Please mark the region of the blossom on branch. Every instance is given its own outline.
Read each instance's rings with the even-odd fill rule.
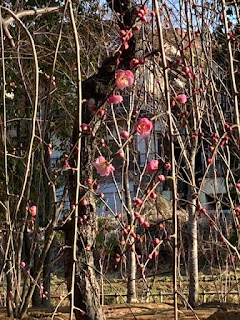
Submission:
[[[151,160],[147,165],[146,169],[148,174],[153,174],[154,172],[158,170],[159,162],[158,160]]]
[[[187,97],[185,94],[179,94],[176,98],[177,101],[181,104],[185,104],[186,103],[188,98]]]
[[[134,77],[133,73],[129,70],[124,71],[126,70],[119,69],[116,73],[115,78],[115,82],[118,88],[122,90],[123,89],[127,87],[132,85],[134,81]]]
[[[30,214],[33,218],[34,217],[37,215],[37,207],[35,206],[31,206],[30,209]]]
[[[120,95],[112,95],[107,99],[108,103],[117,104],[121,103],[123,101],[123,97]]]
[[[106,158],[102,156],[98,156],[100,157],[96,158],[93,164],[93,165],[96,169],[99,175],[100,174],[102,176],[108,176],[115,170],[114,166],[105,159]]]
[[[135,128],[135,129],[137,133],[138,134],[143,137],[147,137],[150,134],[153,127],[153,126],[152,122],[148,119],[147,118],[143,118],[141,119],[136,123]]]

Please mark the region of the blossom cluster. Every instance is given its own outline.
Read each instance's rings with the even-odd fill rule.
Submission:
[[[125,89],[127,87],[131,86],[134,82],[134,77],[133,73],[129,70],[124,70],[120,69],[116,72],[115,79],[115,83],[117,87],[121,90]],[[114,94],[110,96],[109,97],[107,101],[108,101],[108,103],[114,104],[118,104],[122,102],[123,101],[123,97],[121,95],[117,94]]]
[[[118,69],[115,75],[115,83],[118,89],[122,90],[134,84],[134,76],[132,72],[133,71]],[[102,156],[98,156],[100,157],[96,158],[93,164],[97,171],[101,176],[109,176],[115,169],[113,165],[109,162]],[[135,132],[142,137],[145,138],[150,135],[151,131],[152,131],[153,125],[152,121],[146,118],[142,118],[136,123],[135,128]],[[119,94],[114,94],[108,97],[108,103],[114,104],[118,104],[123,101],[123,97]],[[148,173],[152,173],[158,169],[158,162],[156,159],[155,162],[151,162],[148,167],[147,170]],[[120,136],[125,139],[129,139],[129,132],[123,131]]]
[[[98,156],[100,157],[96,158],[93,164],[97,171],[101,176],[109,176],[115,169],[113,165],[109,162],[102,156]],[[137,134],[143,137],[147,137],[150,134],[153,127],[152,121],[146,118],[142,118],[136,123],[135,130]],[[157,160],[153,160],[149,165],[147,169],[147,173],[152,173],[156,170],[158,169],[158,162]],[[121,136],[125,137],[123,138],[128,138],[128,135],[125,134]]]

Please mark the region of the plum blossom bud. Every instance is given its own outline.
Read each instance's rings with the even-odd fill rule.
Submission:
[[[160,182],[164,182],[165,180],[165,176],[163,175],[159,175],[158,178],[159,183]]]
[[[159,162],[158,160],[151,160],[153,161],[149,161],[151,162],[147,164],[147,168],[146,169],[148,174],[152,174],[156,171],[158,170]]]
[[[120,134],[121,137],[125,139],[128,139],[129,137],[129,132],[127,131],[122,131]]]
[[[34,217],[37,215],[37,207],[35,206],[31,206],[30,209],[30,214],[33,218]]]

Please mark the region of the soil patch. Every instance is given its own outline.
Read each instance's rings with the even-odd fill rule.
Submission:
[[[106,314],[107,320],[174,320],[174,310],[172,306],[167,304],[161,303],[137,303],[129,305],[123,304],[119,304],[104,306],[104,310]],[[198,319],[203,320],[240,320],[240,311],[236,310],[228,310],[228,311],[215,308],[200,308],[195,311],[197,318],[191,310],[187,310],[183,309],[179,310],[179,320],[194,320]],[[30,308],[28,315],[24,320],[51,320],[55,308],[43,309],[36,309]],[[54,320],[69,320],[69,307],[60,307],[55,314]],[[13,320],[6,317],[5,309],[2,308],[0,311],[0,320]]]

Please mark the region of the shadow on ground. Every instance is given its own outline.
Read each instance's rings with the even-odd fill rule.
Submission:
[[[104,309],[106,314],[107,320],[174,320],[174,311],[172,306],[167,304],[153,303],[139,303],[141,304],[124,305],[118,304],[114,305],[104,306]],[[199,308],[194,311],[194,313],[190,310],[181,309],[178,313],[180,320],[240,320],[240,310],[227,310],[224,308],[218,308],[208,306],[210,307]],[[58,308],[57,312],[54,308],[36,310],[38,309],[30,309],[28,315],[24,320],[52,320],[54,311],[55,310],[54,320],[69,320],[69,307]],[[5,309],[1,309],[0,312],[0,320],[11,320],[6,317]]]

